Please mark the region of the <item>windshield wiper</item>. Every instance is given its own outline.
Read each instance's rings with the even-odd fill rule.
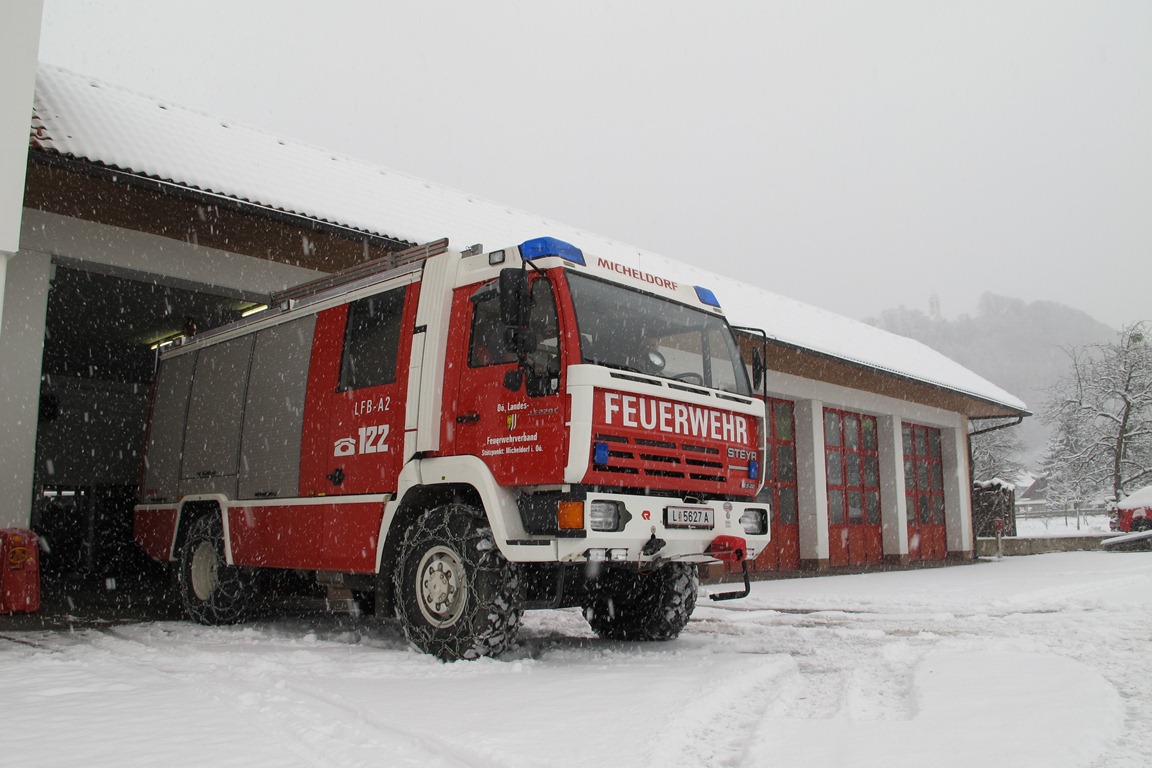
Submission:
[[[644,375],[649,375],[637,368],[620,363],[585,357],[584,363],[598,365],[614,369],[637,373]]]

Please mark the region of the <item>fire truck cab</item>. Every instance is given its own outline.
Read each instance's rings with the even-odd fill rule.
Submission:
[[[764,480],[764,404],[754,393],[736,339],[711,291],[585,253],[554,238],[538,238],[505,249],[452,251],[441,241],[278,293],[263,312],[171,345],[160,357],[135,522],[135,539],[152,558],[174,564],[179,595],[190,617],[206,624],[242,619],[270,574],[290,569],[374,601],[377,615],[397,615],[413,645],[447,660],[499,654],[513,644],[523,609],[582,606],[594,631],[608,638],[661,640],[675,637],[687,622],[699,591],[695,565],[717,559],[752,559],[769,541],[769,508],[754,499]],[[757,352],[753,378],[759,388],[764,366]]]

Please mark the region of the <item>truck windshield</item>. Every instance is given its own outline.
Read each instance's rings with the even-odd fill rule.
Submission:
[[[584,363],[596,364],[750,396],[751,390],[734,336],[723,318],[673,301],[570,272],[568,281],[579,328],[582,359]]]

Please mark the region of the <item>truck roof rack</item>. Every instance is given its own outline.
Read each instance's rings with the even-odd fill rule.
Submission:
[[[358,265],[270,294],[267,307],[287,310],[294,308],[297,302],[337,288],[418,263],[447,251],[449,240],[445,238],[433,242],[386,255]],[[262,323],[266,316],[254,314],[199,333],[190,337],[178,337],[174,340],[170,351],[174,352],[187,346],[233,334],[239,329]]]
[[[276,306],[306,297],[377,274],[422,261],[447,251],[449,242],[447,237],[439,240],[410,248],[400,252],[388,254],[364,263],[270,294],[269,306]]]

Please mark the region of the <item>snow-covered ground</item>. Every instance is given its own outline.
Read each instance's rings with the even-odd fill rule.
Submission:
[[[1102,535],[1115,534],[1110,529],[1110,516],[1106,514],[1085,514],[1078,516],[1074,513],[1064,515],[1054,515],[1027,517],[1017,516],[1017,537],[1052,537]]]
[[[14,630],[0,618],[0,758],[5,766],[244,766],[468,766],[933,766],[1149,766],[1152,753],[1152,553],[1079,552],[1004,559],[948,568],[758,582],[748,600],[701,605],[678,641],[654,644],[598,641],[576,611],[529,613],[518,650],[498,660],[446,664],[409,650],[395,625],[349,616],[298,617],[225,628],[206,628],[178,622],[112,624],[73,631]]]

